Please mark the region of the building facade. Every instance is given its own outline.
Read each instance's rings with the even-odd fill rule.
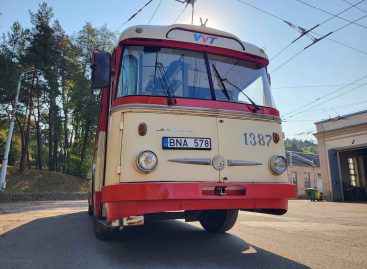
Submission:
[[[317,131],[315,135],[318,141],[318,147],[320,158],[321,172],[328,183],[328,187],[331,193],[331,197],[333,201],[359,201],[367,199],[367,190],[366,186],[367,170],[367,110],[334,118],[315,123]]]
[[[305,197],[305,189],[315,187],[319,189],[323,192],[325,197],[331,196],[330,195],[327,188],[325,194],[324,189],[325,191],[320,167],[319,154],[311,154],[300,152],[290,151],[286,151],[286,156],[288,164],[288,168],[287,171],[289,182],[297,185],[297,193],[298,197]]]

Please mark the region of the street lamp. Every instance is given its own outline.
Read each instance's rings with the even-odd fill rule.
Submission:
[[[1,169],[0,178],[0,191],[4,190],[6,187],[6,176],[8,160],[8,156],[9,154],[11,141],[14,127],[14,124],[18,101],[19,97],[19,94],[21,86],[21,82],[22,78],[25,74],[40,71],[39,69],[31,69],[33,70],[26,71],[21,73],[19,79],[17,87],[16,95],[12,110],[10,122],[8,135],[5,147],[4,155]]]

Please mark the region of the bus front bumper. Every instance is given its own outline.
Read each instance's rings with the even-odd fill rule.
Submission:
[[[288,210],[288,199],[292,198],[296,198],[296,186],[292,184],[286,184],[280,183],[274,184],[266,183],[262,184],[250,183],[200,183],[196,182],[182,183],[168,183],[160,182],[158,183],[126,183],[104,186],[101,192],[95,192],[95,215],[100,217],[100,205],[103,204],[106,210],[108,222],[130,216],[134,216],[152,213],[171,211],[198,210],[225,209],[262,210],[270,209],[275,209]]]

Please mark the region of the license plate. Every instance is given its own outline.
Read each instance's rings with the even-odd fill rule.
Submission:
[[[162,140],[162,145],[163,149],[186,149],[205,150],[211,150],[211,139],[209,138],[184,137],[163,137]]]

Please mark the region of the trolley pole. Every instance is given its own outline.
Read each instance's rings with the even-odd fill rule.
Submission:
[[[8,160],[8,156],[9,154],[12,137],[14,126],[15,118],[19,96],[21,85],[22,76],[28,73],[39,71],[37,69],[33,69],[33,70],[22,72],[19,78],[18,84],[17,87],[16,96],[13,104],[13,108],[11,113],[10,122],[7,140],[5,146],[4,155],[1,169],[0,180],[0,191],[3,191],[6,187],[6,176]]]

